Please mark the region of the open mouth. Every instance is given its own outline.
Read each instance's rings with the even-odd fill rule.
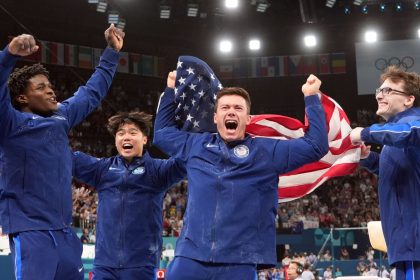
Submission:
[[[235,120],[226,120],[225,122],[225,126],[227,130],[235,130],[238,126],[238,122]]]
[[[55,104],[57,103],[56,97],[51,97],[46,100],[48,101]]]
[[[133,145],[129,144],[130,143],[125,143],[124,145],[123,143],[122,149],[123,147],[124,151],[131,151],[133,149]]]

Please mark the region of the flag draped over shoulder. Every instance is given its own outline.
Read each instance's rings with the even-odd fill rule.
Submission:
[[[348,118],[340,105],[327,95],[321,94],[321,102],[326,114],[329,145],[329,152],[320,161],[308,164],[290,172],[279,176],[279,186],[278,191],[279,202],[284,202],[299,198],[313,191],[328,179],[334,177],[347,175],[353,173],[357,166],[360,159],[360,147],[352,145],[349,136],[351,129]],[[181,56],[178,61],[175,88],[175,101],[178,105],[175,113],[175,117],[179,127],[183,130],[193,132],[215,132],[216,128],[213,122],[213,112],[217,92],[222,89],[222,85],[210,67],[200,59],[190,56]],[[303,124],[298,120],[286,116],[265,114],[252,116],[251,123],[247,126],[246,131],[255,137],[266,137],[286,140],[302,137],[308,128],[308,124]]]

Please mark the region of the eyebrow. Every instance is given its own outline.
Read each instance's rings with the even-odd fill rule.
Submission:
[[[127,132],[137,131],[141,131],[139,129],[135,128],[131,128],[127,130],[129,131]],[[121,128],[116,131],[118,132],[124,131],[126,130]]]

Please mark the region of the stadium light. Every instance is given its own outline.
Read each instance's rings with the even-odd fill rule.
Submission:
[[[359,6],[365,1],[363,0],[354,0],[353,3],[355,5]]]
[[[418,36],[420,39],[420,27],[417,31]]]
[[[256,11],[259,12],[263,13],[266,12],[266,11],[270,5],[271,4],[267,1],[269,0],[259,0],[257,5],[256,7]]]
[[[233,45],[231,41],[227,40],[221,40],[219,44],[219,48],[220,52],[224,53],[228,53],[232,51],[233,47]]]
[[[304,43],[306,47],[315,47],[317,45],[317,41],[315,36],[313,35],[306,35],[304,38]]]
[[[368,6],[366,5],[365,4],[362,8],[362,13],[364,14],[368,14]]]
[[[327,5],[325,6],[331,8],[335,5],[336,1],[337,0],[327,0],[325,5]]]
[[[249,49],[253,51],[260,50],[261,46],[261,44],[260,40],[256,39],[251,39],[249,42]]]
[[[113,10],[111,11],[109,11],[108,16],[108,23],[110,24],[114,24],[116,25],[119,21],[119,13],[117,11]]]
[[[237,8],[239,4],[238,0],[225,0],[225,7],[229,9],[233,9]]]
[[[365,42],[369,43],[373,43],[377,41],[377,32],[373,30],[371,30],[366,32],[365,33],[365,37],[364,35],[365,41]]]
[[[97,5],[97,12],[105,13],[107,9],[108,4],[106,0],[100,0]]]
[[[122,30],[125,28],[126,24],[126,20],[122,18],[120,18],[116,26],[116,27],[121,29]]]
[[[380,6],[380,12],[385,12],[386,8],[386,7],[385,3],[381,3]]]
[[[88,0],[88,3],[91,4],[98,4],[99,0]]]
[[[171,11],[171,7],[168,5],[160,5],[160,18],[163,19],[169,19],[170,17]]]
[[[199,5],[195,3],[189,3],[187,6],[187,16],[190,17],[197,17],[199,8]]]

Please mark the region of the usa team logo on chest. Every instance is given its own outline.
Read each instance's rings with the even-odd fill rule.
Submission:
[[[249,148],[247,146],[243,145],[239,145],[234,148],[234,154],[239,158],[244,158],[248,156],[249,154]]]
[[[143,167],[138,167],[132,171],[132,175],[133,174],[137,175],[145,173],[145,168]]]

